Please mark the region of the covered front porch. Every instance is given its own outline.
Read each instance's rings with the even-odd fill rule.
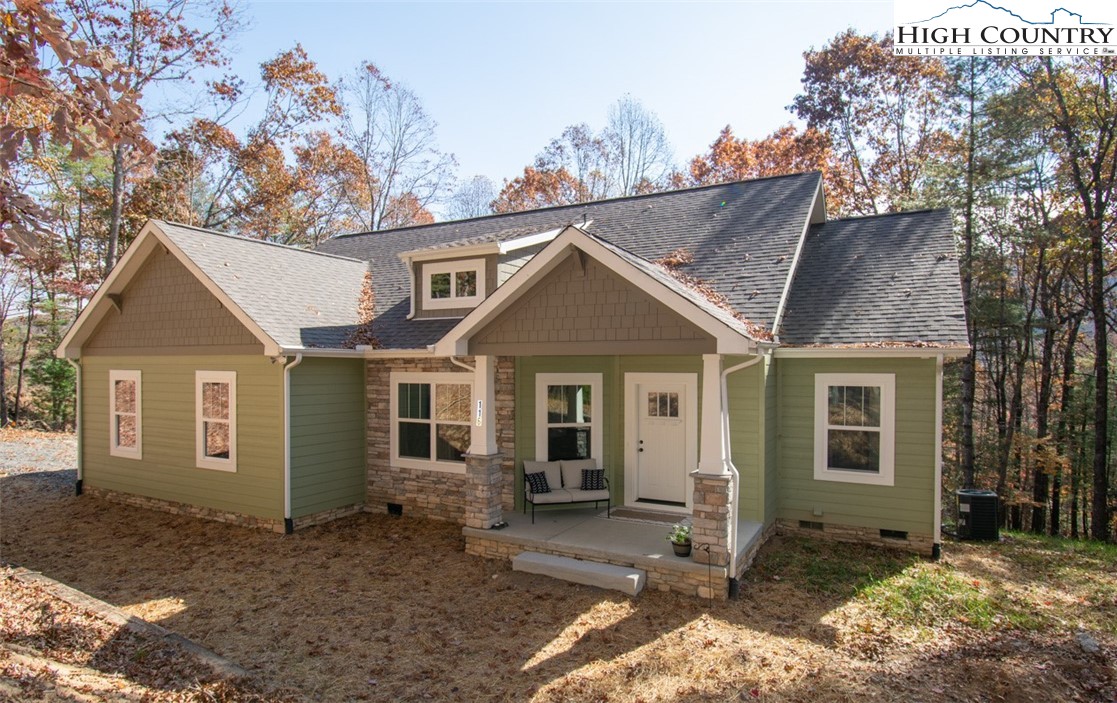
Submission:
[[[607,519],[605,510],[587,508],[545,511],[537,513],[534,525],[530,517],[518,512],[505,514],[506,527],[499,529],[463,528],[467,552],[487,558],[510,559],[523,552],[551,554],[645,570],[649,588],[709,598],[723,598],[728,595],[729,577],[727,567],[695,562],[689,557],[676,557],[665,537],[672,519],[652,513],[643,518],[628,510]],[[764,530],[760,522],[738,520],[737,562],[739,571],[753,559],[761,544]]]

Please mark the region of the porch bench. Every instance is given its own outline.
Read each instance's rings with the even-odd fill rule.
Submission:
[[[582,489],[583,481],[582,470],[597,470],[596,460],[591,459],[586,460],[568,460],[547,462],[523,461],[524,504],[523,513],[527,513],[527,505],[531,505],[532,523],[535,523],[535,505],[544,505],[594,503],[595,509],[603,500],[607,505],[607,517],[611,517],[611,493],[608,479],[602,475],[605,489],[589,490]],[[547,490],[536,492],[527,478],[529,474],[543,474]]]

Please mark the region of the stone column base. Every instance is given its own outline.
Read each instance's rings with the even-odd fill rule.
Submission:
[[[466,489],[464,522],[465,526],[480,529],[486,529],[503,521],[501,498],[502,488],[502,453],[487,455],[465,454],[466,470]]]
[[[730,517],[735,511],[729,489],[732,477],[727,475],[696,472],[691,473],[694,483],[692,529],[692,558],[695,562],[725,567],[729,564]]]

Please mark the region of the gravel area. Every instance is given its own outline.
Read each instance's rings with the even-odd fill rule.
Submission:
[[[76,472],[77,456],[77,446],[75,434],[53,434],[13,429],[0,429],[0,476],[48,471],[72,476]]]

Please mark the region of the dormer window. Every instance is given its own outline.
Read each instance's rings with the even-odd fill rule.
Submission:
[[[485,297],[485,259],[480,258],[442,262],[424,262],[423,267],[423,309],[441,309],[472,308],[479,304]]]

